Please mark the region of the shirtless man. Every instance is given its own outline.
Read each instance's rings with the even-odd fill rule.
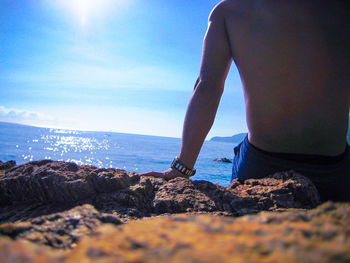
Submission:
[[[349,196],[348,189],[350,185],[350,155],[346,140],[349,117],[350,93],[350,14],[347,1],[261,0],[227,0],[219,3],[210,14],[208,28],[204,41],[202,62],[199,75],[187,111],[184,124],[181,152],[172,168],[161,173],[153,172],[142,175],[161,177],[168,179],[191,174],[202,145],[213,123],[223,90],[225,81],[232,61],[238,66],[243,85],[246,107],[246,117],[249,131],[246,139],[236,148],[233,169],[233,178],[245,179],[250,178],[260,178],[278,171],[295,170],[308,177],[315,183],[323,199],[341,200]],[[338,194],[345,190],[347,194]]]

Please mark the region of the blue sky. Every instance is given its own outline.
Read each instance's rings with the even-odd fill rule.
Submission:
[[[205,1],[117,0],[0,0],[0,120],[40,126],[92,130],[98,130],[177,137],[181,136],[184,116],[199,70],[203,37],[206,30],[208,14],[218,1]],[[243,93],[238,73],[233,64],[227,81],[225,90],[213,128],[208,137],[217,136],[229,136],[246,130]]]

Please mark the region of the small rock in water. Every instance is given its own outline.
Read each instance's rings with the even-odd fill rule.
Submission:
[[[218,162],[232,163],[232,161],[226,158],[218,158],[213,161]]]

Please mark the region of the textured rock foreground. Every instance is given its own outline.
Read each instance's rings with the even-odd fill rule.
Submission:
[[[77,262],[78,260],[112,262],[167,262],[171,261],[200,262],[226,261],[251,262],[263,261],[272,262],[348,262],[350,258],[350,203],[339,204],[327,203],[313,210],[304,210],[316,207],[320,202],[317,190],[307,178],[292,172],[279,173],[264,179],[248,180],[244,183],[235,180],[229,187],[223,187],[204,181],[193,181],[183,178],[178,178],[168,181],[161,179],[141,177],[137,174],[114,169],[100,169],[89,166],[79,166],[73,163],[46,161],[40,161],[17,166],[13,163],[0,163],[0,170],[5,171],[0,174],[0,262]],[[169,215],[176,213],[187,213],[182,215]]]
[[[10,259],[14,262],[175,262],[350,262],[350,204],[339,204],[327,203],[311,211],[299,210],[278,213],[274,212],[263,212],[256,215],[244,216],[236,219],[228,217],[205,215],[175,215],[157,218],[132,221],[127,224],[116,226],[109,224],[103,224],[92,234],[82,239],[73,250],[55,250],[49,247],[41,246],[21,240],[14,241],[7,238],[0,238],[0,262],[6,262]]]
[[[178,178],[168,181],[159,178],[141,177],[135,173],[127,173],[123,170],[111,169],[100,169],[86,165],[80,166],[73,163],[57,162],[45,160],[12,167],[6,170],[5,174],[0,177],[0,222],[10,222],[27,219],[55,212],[65,211],[75,206],[88,203],[94,206],[99,212],[110,213],[115,213],[123,217],[142,217],[170,213],[197,212],[222,212],[228,215],[238,216],[265,210],[272,210],[280,208],[311,208],[319,204],[319,198],[317,190],[308,179],[293,172],[279,173],[265,179],[251,179],[242,184],[238,181],[234,181],[229,187],[222,187],[206,181],[193,181],[183,178]]]

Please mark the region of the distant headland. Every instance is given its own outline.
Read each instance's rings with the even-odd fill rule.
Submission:
[[[219,136],[211,138],[210,141],[226,142],[231,143],[238,143],[240,142],[246,137],[247,133],[241,133],[234,135],[230,137],[217,137]]]

